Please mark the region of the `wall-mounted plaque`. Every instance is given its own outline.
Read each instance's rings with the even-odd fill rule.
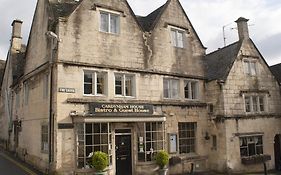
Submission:
[[[64,93],[75,93],[75,89],[73,88],[59,88],[59,90],[57,91]]]

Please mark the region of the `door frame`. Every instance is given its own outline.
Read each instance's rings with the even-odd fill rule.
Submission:
[[[116,152],[115,148],[116,144],[116,136],[131,136],[130,140],[131,142],[131,166],[132,170],[131,171],[132,175],[134,174],[134,164],[133,159],[134,155],[133,150],[133,136],[134,134],[132,133],[133,129],[131,128],[115,128],[114,131],[114,157],[115,161],[114,159],[115,164],[114,162],[115,166],[114,164],[115,169],[115,173],[116,175],[117,165],[116,167],[117,162],[116,157]],[[117,132],[115,131],[122,130],[126,130],[124,129],[130,130],[130,133],[125,132],[127,133],[124,133]]]

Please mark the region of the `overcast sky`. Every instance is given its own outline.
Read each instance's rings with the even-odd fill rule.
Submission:
[[[226,25],[225,29],[226,43],[230,44],[238,40],[238,38],[235,20],[242,16],[250,20],[249,25],[250,36],[270,66],[271,65],[281,63],[281,26],[280,22],[281,16],[281,0],[180,0],[180,1],[199,36],[204,46],[208,48],[207,53],[223,47],[223,35],[222,28]],[[0,50],[0,58],[5,59],[9,45],[9,41],[11,36],[11,24],[14,19],[20,19],[24,21],[22,30],[24,42],[26,43],[28,38],[31,23],[36,3],[36,0],[0,0]],[[134,11],[136,15],[146,15],[148,14],[166,2],[166,0],[128,0],[129,3]]]

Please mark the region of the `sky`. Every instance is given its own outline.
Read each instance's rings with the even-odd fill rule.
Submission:
[[[180,0],[181,3],[198,35],[204,46],[208,48],[207,53],[211,52],[220,48],[224,47],[223,32],[224,27],[226,41],[226,45],[230,44],[238,40],[236,24],[234,21],[240,17],[244,17],[249,19],[249,30],[250,36],[269,65],[281,63],[281,26],[280,22],[281,14],[281,0]],[[23,27],[22,29],[23,41],[26,45],[27,42],[33,15],[35,8],[36,0],[0,0],[0,59],[5,59],[9,45],[9,41],[11,36],[11,24],[14,19],[18,19],[23,20]],[[145,16],[166,2],[166,0],[128,0],[129,3],[136,15]]]

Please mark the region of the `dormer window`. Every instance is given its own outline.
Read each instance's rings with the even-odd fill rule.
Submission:
[[[184,48],[184,43],[183,45],[184,41],[183,43],[184,39],[184,32],[183,30],[179,30],[174,28],[171,28],[171,34],[172,44],[174,47],[183,48]]]
[[[115,34],[119,34],[120,28],[120,15],[118,14],[108,12],[104,11],[100,11],[100,31],[103,32]]]
[[[252,60],[245,60],[244,63],[245,73],[248,75],[252,76],[256,76],[257,74],[257,65],[256,61]]]

